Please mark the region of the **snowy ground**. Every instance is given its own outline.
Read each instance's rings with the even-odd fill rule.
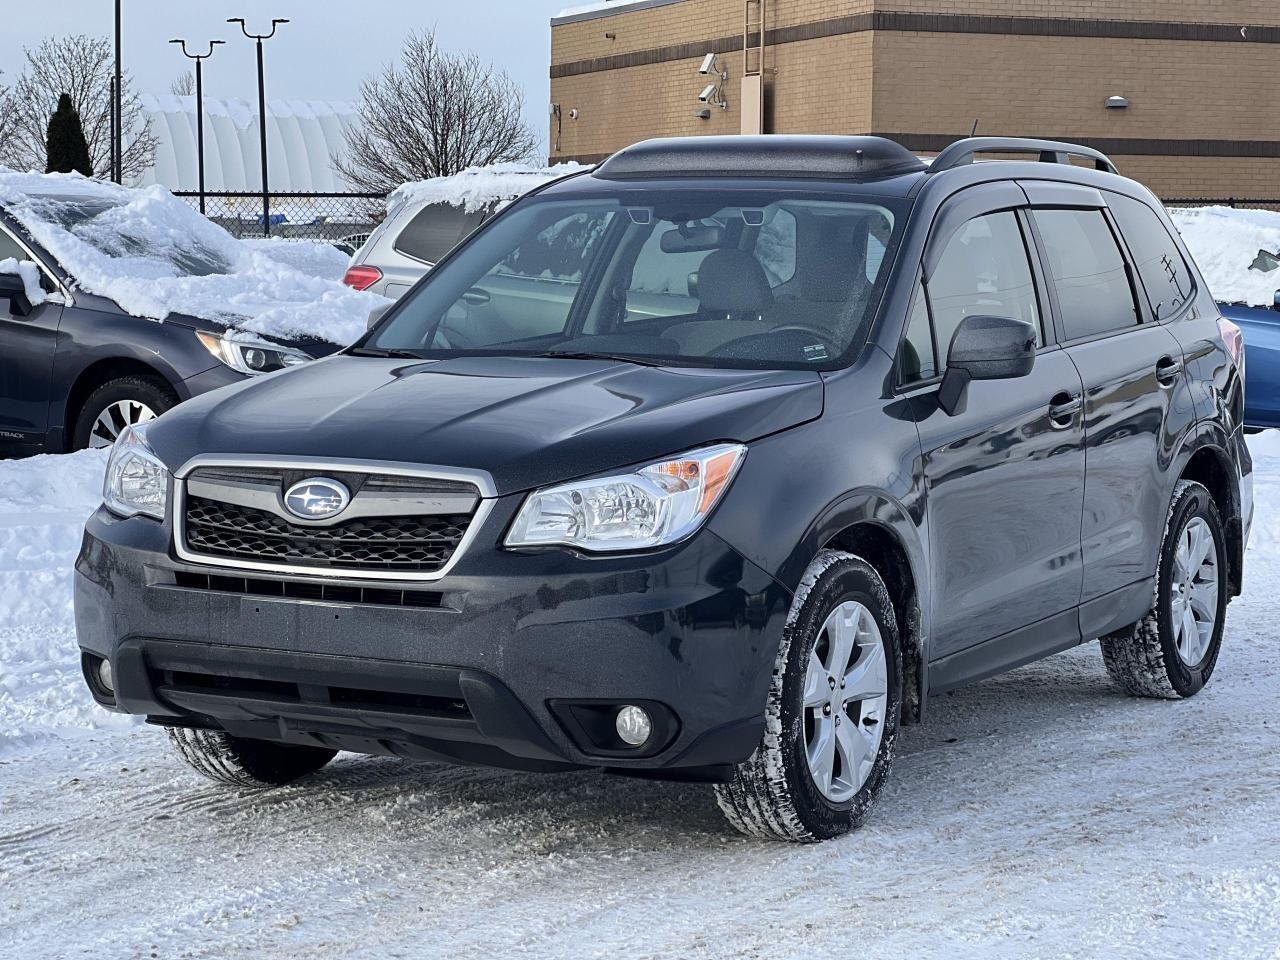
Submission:
[[[1280,957],[1280,634],[1272,593],[1280,567],[1280,433],[1256,441],[1258,510],[1244,598],[1233,604],[1218,673],[1205,693],[1186,703],[1130,701],[1107,685],[1094,644],[940,699],[927,726],[907,729],[890,785],[872,822],[857,835],[811,848],[756,842],[729,831],[705,788],[580,774],[546,777],[345,756],[304,784],[257,796],[207,784],[178,763],[160,733],[93,708],[78,682],[68,583],[82,520],[96,500],[99,453],[0,464],[0,957],[254,957],[948,957],[1257,957]]]

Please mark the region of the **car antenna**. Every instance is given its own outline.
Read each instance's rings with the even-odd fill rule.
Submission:
[[[980,118],[976,118],[973,124],[971,132],[971,138],[976,136],[979,126]]]

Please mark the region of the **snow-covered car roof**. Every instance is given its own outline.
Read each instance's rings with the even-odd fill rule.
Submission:
[[[566,162],[547,167],[518,163],[504,163],[472,168],[453,175],[406,183],[391,193],[387,200],[387,210],[392,214],[408,202],[416,206],[434,203],[446,203],[462,207],[470,214],[514,199],[543,184],[591,168],[574,162]]]
[[[19,173],[0,167],[0,206],[29,232],[32,238],[61,265],[76,288],[110,299],[131,315],[160,320],[176,313],[211,320],[245,332],[289,338],[313,337],[346,345],[364,332],[369,311],[388,302],[378,295],[356,291],[340,283],[349,258],[326,242],[271,239],[238,239],[160,186],[130,188],[73,174]]]

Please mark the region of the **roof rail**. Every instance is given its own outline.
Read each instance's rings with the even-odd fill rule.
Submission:
[[[1056,141],[1022,138],[988,137],[975,137],[958,140],[947,147],[935,158],[929,168],[929,173],[938,173],[971,163],[977,153],[1038,153],[1040,162],[1069,164],[1071,156],[1079,156],[1092,160],[1097,170],[1118,174],[1117,166],[1104,154],[1086,146]]]

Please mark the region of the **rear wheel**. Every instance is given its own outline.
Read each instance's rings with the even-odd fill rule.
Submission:
[[[847,553],[824,549],[809,568],[796,595],[778,654],[766,709],[766,734],[753,755],[737,767],[731,783],[716,786],[717,801],[732,824],[746,834],[772,839],[814,841],[833,838],[859,826],[867,816],[886,779],[895,749],[901,705],[901,656],[892,602],[878,573],[866,561]]]
[[[73,449],[110,447],[126,426],[134,426],[151,421],[175,405],[179,399],[161,379],[142,376],[127,376],[108,381],[94,390],[86,400],[77,418],[73,434]]]
[[[1153,608],[1141,621],[1100,639],[1104,662],[1110,677],[1132,696],[1175,699],[1193,696],[1206,684],[1214,671],[1221,645],[1227,599],[1227,566],[1225,530],[1211,495],[1203,485],[1183,480],[1176,487],[1160,555]]]
[[[240,787],[265,788],[287,784],[322,768],[336,755],[336,751],[323,748],[233,737],[225,732],[191,728],[168,728],[169,738],[181,758],[196,771],[211,780]]]

